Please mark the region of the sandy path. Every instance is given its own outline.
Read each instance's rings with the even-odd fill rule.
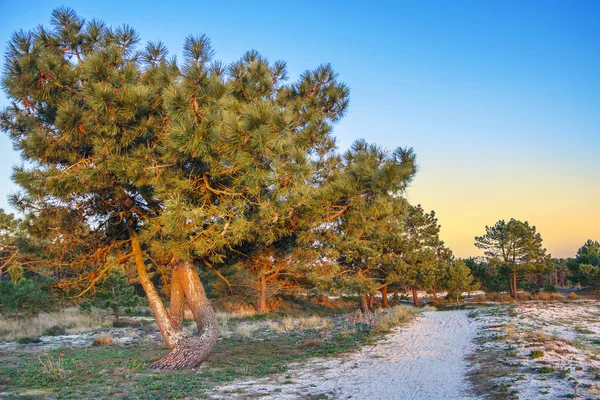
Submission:
[[[259,397],[263,399],[298,399],[327,394],[327,398],[340,399],[474,399],[469,394],[469,387],[465,377],[467,370],[466,355],[474,349],[472,342],[480,325],[476,320],[468,318],[468,311],[446,311],[442,312],[428,312],[408,326],[401,328],[376,345],[364,347],[361,351],[336,359],[317,359],[296,368],[281,376],[252,381],[239,382],[219,389],[220,394],[212,398],[250,398]]]

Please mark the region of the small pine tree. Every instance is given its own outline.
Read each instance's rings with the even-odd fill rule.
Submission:
[[[479,287],[479,283],[475,281],[475,279],[466,264],[463,260],[455,260],[447,267],[446,274],[446,280],[445,285],[448,292],[448,298],[455,298],[457,307],[458,307],[461,294],[466,291],[471,291],[475,290]]]
[[[104,279],[98,287],[93,299],[82,304],[82,309],[90,308],[93,306],[103,309],[111,309],[117,322],[120,317],[122,309],[128,307],[134,307],[143,303],[143,298],[136,295],[134,287],[130,285],[126,274],[122,268],[114,268]]]

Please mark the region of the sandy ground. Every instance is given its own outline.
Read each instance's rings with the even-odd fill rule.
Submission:
[[[480,344],[475,355],[475,370],[482,370],[488,377],[488,382],[482,382],[485,391],[486,384],[492,383],[503,391],[495,393],[493,398],[512,399],[553,399],[557,398],[600,399],[600,303],[596,301],[573,302],[537,303],[530,302],[511,306],[499,306],[480,309],[477,319],[484,324],[477,340]],[[494,357],[486,359],[486,354]],[[496,375],[489,374],[490,370]]]
[[[275,399],[392,399],[474,399],[469,393],[470,388],[465,378],[468,367],[465,357],[474,350],[473,340],[482,323],[469,317],[467,311],[425,312],[408,326],[399,328],[375,345],[364,347],[359,351],[335,359],[315,359],[301,365],[294,366],[284,374],[257,380],[240,381],[218,388],[211,399],[248,398]]]

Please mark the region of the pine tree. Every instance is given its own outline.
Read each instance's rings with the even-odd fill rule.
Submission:
[[[116,320],[118,322],[123,308],[139,306],[143,299],[135,294],[135,288],[129,284],[129,280],[123,268],[115,267],[105,276],[97,286],[91,300],[83,304],[84,308],[91,306],[95,306],[102,309],[111,309]]]
[[[543,240],[540,233],[536,232],[535,226],[531,226],[527,223],[512,219],[508,223],[503,220],[498,221],[494,226],[486,226],[486,235],[475,237],[475,244],[478,248],[483,249],[490,260],[490,264],[494,264],[503,268],[506,276],[510,293],[513,298],[517,300],[517,285],[520,278],[544,268],[550,258],[546,254],[546,249],[542,247]]]
[[[459,306],[459,300],[463,292],[469,292],[477,289],[480,285],[475,280],[466,264],[463,260],[455,260],[447,266],[446,270],[444,286],[445,286],[448,292],[448,297],[456,299],[456,305]]]
[[[417,290],[428,290],[435,293],[439,278],[444,275],[440,270],[451,256],[451,251],[444,247],[444,243],[439,237],[440,228],[434,210],[427,214],[421,206],[410,206],[404,227],[406,239],[404,245],[398,249],[399,259],[397,268],[405,286],[411,289],[414,305],[418,307],[419,303]]]
[[[215,266],[240,249],[249,249],[248,258],[279,244],[315,223],[315,216],[331,211],[314,193],[317,186],[333,173],[335,141],[331,135],[332,125],[341,118],[348,104],[348,91],[328,64],[303,74],[297,82],[288,84],[285,62],[270,63],[253,51],[229,67],[212,59],[214,53],[206,36],[186,38],[183,63],[167,59],[167,49],[160,43],[148,43],[142,51],[135,47],[139,40],[135,31],[127,26],[112,28],[97,20],[85,21],[68,8],[53,11],[50,29],[14,33],[6,57],[3,85],[13,104],[0,115],[0,127],[8,133],[28,166],[17,168],[13,177],[23,190],[12,203],[25,213],[29,232],[47,246],[42,257],[57,267],[61,287],[86,293],[115,265],[133,262],[167,347],[174,350],[152,366],[156,368],[195,367],[206,359],[216,344],[218,329],[216,317],[195,268],[203,265],[222,277]],[[170,302],[167,310],[148,270],[153,267],[169,281]],[[183,337],[183,312],[185,300],[195,317],[199,334],[195,337]]]
[[[386,240],[391,231],[402,229],[395,222],[403,214],[406,203],[401,196],[416,172],[416,159],[412,149],[397,148],[392,154],[374,145],[367,144],[364,140],[359,140],[346,152],[341,160],[335,178],[323,185],[323,197],[331,200],[330,208],[332,212],[319,227],[315,241],[321,248],[323,257],[334,262],[324,263],[315,271],[318,279],[336,289],[360,294],[362,299],[361,309],[372,308],[373,293],[385,286],[385,277],[381,274],[383,261],[387,253]]]

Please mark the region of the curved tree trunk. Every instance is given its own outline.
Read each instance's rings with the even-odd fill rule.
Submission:
[[[130,240],[136,263],[138,274],[138,278],[144,290],[166,345],[171,351],[162,359],[153,363],[150,367],[156,369],[170,369],[193,368],[198,366],[207,359],[216,345],[218,337],[218,324],[216,315],[208,299],[194,266],[177,258],[172,261],[171,302],[168,311],[165,307],[157,291],[148,274],[143,258],[141,246],[134,230],[130,229]],[[195,320],[198,330],[198,336],[186,337],[183,328],[183,321],[185,306],[184,302],[185,298]]]
[[[167,369],[172,370],[186,368],[193,368],[197,367],[208,358],[217,343],[218,337],[218,324],[216,315],[206,295],[205,291],[194,266],[187,262],[177,260],[173,271],[178,277],[189,307],[195,319],[198,331],[198,335],[181,339],[175,348],[162,359],[153,363],[150,367],[154,369]]]
[[[129,230],[131,247],[134,254],[138,275],[138,279],[146,294],[147,299],[153,313],[166,346],[171,349],[175,347],[183,337],[183,331],[172,324],[170,315],[163,303],[156,289],[149,276],[144,262],[142,250],[135,230],[131,228]]]

